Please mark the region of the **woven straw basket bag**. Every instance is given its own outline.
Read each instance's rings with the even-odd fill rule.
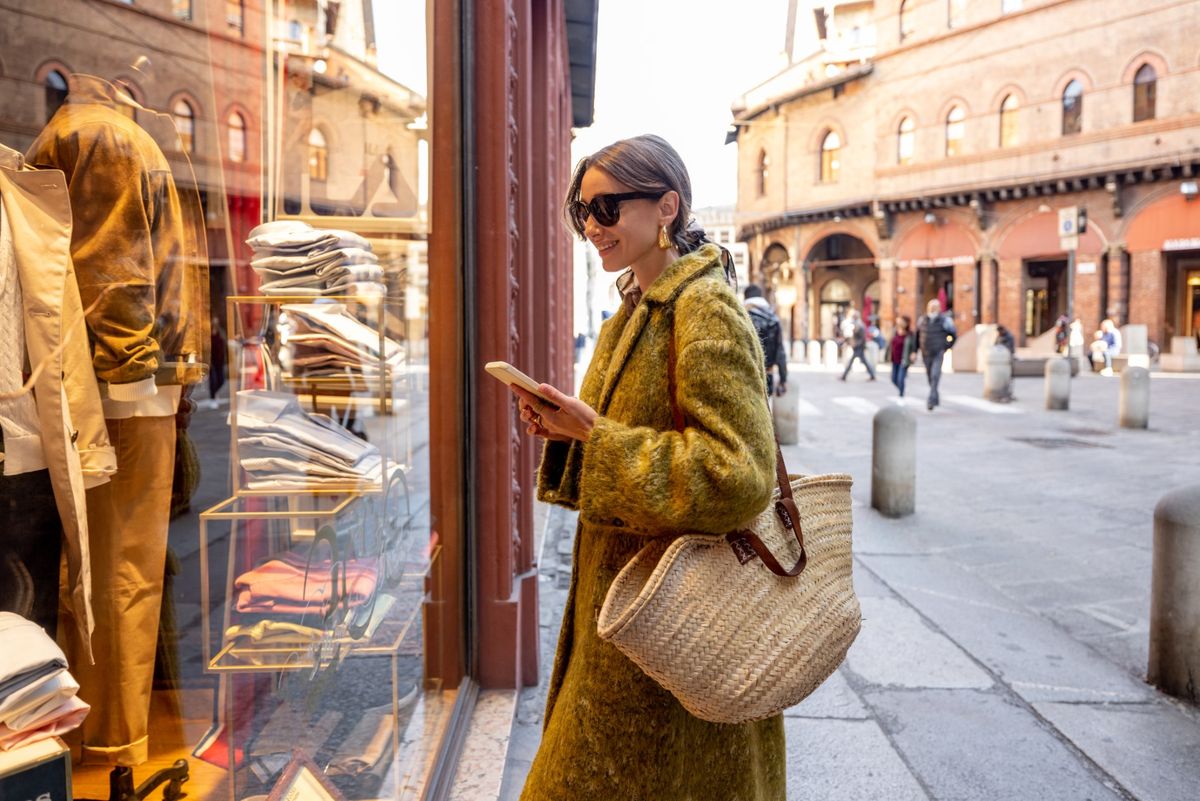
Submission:
[[[777,446],[778,487],[769,506],[744,528],[722,537],[709,534],[684,535],[669,541],[653,541],[641,549],[614,579],[601,608],[597,632],[675,696],[692,715],[715,723],[740,723],[766,718],[802,701],[838,668],[860,629],[861,611],[852,583],[851,477],[844,474],[805,476],[788,474]],[[672,340],[668,369],[675,428],[683,430],[683,418],[674,402],[674,344]]]

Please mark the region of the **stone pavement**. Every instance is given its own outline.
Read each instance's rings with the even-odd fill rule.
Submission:
[[[843,385],[833,373],[794,366],[791,387],[801,401],[801,442],[783,450],[792,472],[848,472],[854,476],[856,587],[863,605],[864,627],[842,668],[814,695],[786,713],[789,759],[789,798],[856,801],[909,799],[1194,801],[1200,797],[1200,710],[1156,692],[1146,681],[1153,506],[1166,491],[1200,481],[1200,380],[1153,374],[1150,430],[1130,432],[1116,427],[1119,380],[1086,375],[1073,380],[1070,412],[1043,411],[1041,379],[1017,379],[1015,404],[999,405],[982,402],[980,374],[945,374],[941,409],[925,411],[925,375],[911,373],[909,389],[918,423],[917,513],[902,520],[887,520],[869,508],[871,416],[896,394],[885,378],[868,384],[861,368]],[[545,687],[565,596],[575,518],[557,507],[550,512],[541,565],[542,685],[519,692],[499,798],[516,799],[539,738]]]

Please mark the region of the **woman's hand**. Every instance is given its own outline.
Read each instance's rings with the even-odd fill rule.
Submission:
[[[568,442],[572,440],[587,441],[590,436],[597,414],[589,405],[574,397],[566,395],[550,385],[542,384],[538,386],[542,393],[553,401],[555,405],[548,403],[516,386],[511,387],[520,399],[521,418],[528,423],[527,433],[555,441]]]

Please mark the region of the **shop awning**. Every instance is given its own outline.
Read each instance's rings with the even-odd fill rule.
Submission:
[[[571,79],[573,128],[589,127],[594,120],[595,73],[598,0],[567,0],[565,9]]]

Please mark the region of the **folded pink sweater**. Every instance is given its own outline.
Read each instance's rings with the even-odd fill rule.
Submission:
[[[273,559],[241,575],[235,582],[236,608],[238,612],[292,614],[321,613],[330,604],[333,585],[328,561],[315,563],[306,569],[290,560]],[[338,592],[345,597],[352,608],[363,604],[372,596],[378,579],[376,559],[369,558],[345,561],[345,581],[343,585],[341,564],[337,569]]]

